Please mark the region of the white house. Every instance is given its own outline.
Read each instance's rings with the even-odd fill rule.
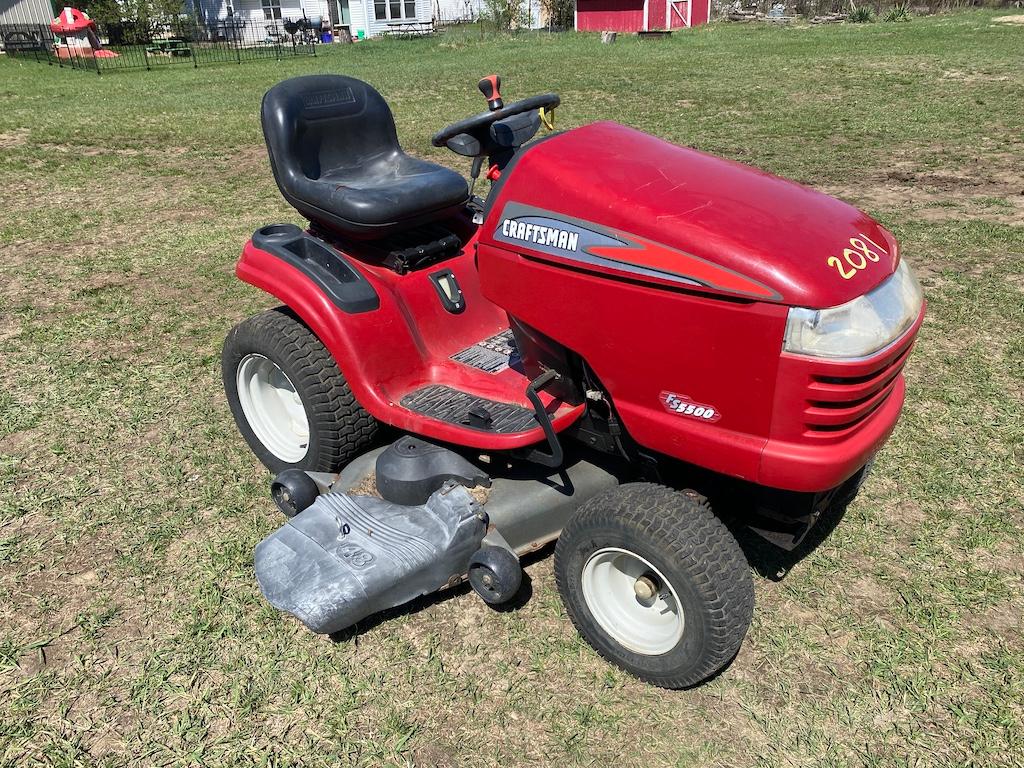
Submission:
[[[439,23],[468,22],[477,21],[485,10],[484,0],[433,0],[434,6],[434,16]],[[531,21],[530,28],[538,28],[543,26],[541,15],[541,5],[539,0],[523,0],[524,7],[529,11]]]
[[[195,0],[201,14],[207,23],[225,20],[229,17],[245,21],[248,28],[266,28],[275,24],[280,27],[283,20],[298,20],[304,16],[312,19],[318,17],[335,29],[346,28],[354,36],[372,37],[387,31],[406,31],[421,25],[429,25],[435,16],[434,0]]]
[[[474,21],[479,18],[484,5],[483,0],[434,0],[435,6],[435,15],[439,23],[466,22]]]
[[[0,24],[41,24],[48,25],[55,15],[53,8],[49,0],[0,0]]]

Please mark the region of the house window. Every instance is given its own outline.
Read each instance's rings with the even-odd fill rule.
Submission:
[[[415,0],[374,0],[374,13],[375,19],[383,21],[392,20],[416,20],[416,4]]]
[[[263,12],[266,19],[271,19],[280,20],[282,17],[282,12],[280,2],[280,0],[261,0]]]

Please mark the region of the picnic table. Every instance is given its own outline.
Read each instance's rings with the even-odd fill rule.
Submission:
[[[388,22],[386,30],[382,30],[381,34],[386,36],[401,37],[408,37],[430,35],[434,34],[436,30],[433,21],[396,21]]]
[[[146,47],[147,54],[154,55],[180,56],[184,57],[191,56],[191,49],[189,45],[185,40],[176,38],[153,40],[151,45]]]

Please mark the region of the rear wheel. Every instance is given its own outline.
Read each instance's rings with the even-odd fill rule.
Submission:
[[[751,621],[754,599],[750,569],[734,537],[712,512],[706,500],[690,492],[681,493],[651,483],[627,484],[593,497],[574,514],[559,538],[555,553],[556,580],[568,613],[581,635],[605,658],[643,680],[668,689],[697,685],[723,668],[737,653]]]
[[[289,309],[283,307],[264,312],[240,323],[227,335],[222,354],[222,372],[226,395],[238,428],[257,457],[275,474],[288,469],[333,472],[339,469],[359,452],[371,444],[377,432],[377,423],[356,401],[332,356],[319,340]]]

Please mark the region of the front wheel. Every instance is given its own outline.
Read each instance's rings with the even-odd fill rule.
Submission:
[[[255,454],[266,467],[276,474],[288,469],[335,472],[374,440],[378,423],[357,402],[331,354],[317,337],[288,308],[280,307],[251,317],[233,328],[227,336],[222,353],[222,373],[226,395],[238,428]]]
[[[666,688],[683,688],[698,684],[721,670],[736,655],[752,618],[754,599],[750,570],[738,544],[702,497],[647,483],[633,483],[602,493],[585,503],[571,519],[559,538],[555,553],[555,571],[559,590],[573,624],[588,643],[608,660],[646,682]]]

